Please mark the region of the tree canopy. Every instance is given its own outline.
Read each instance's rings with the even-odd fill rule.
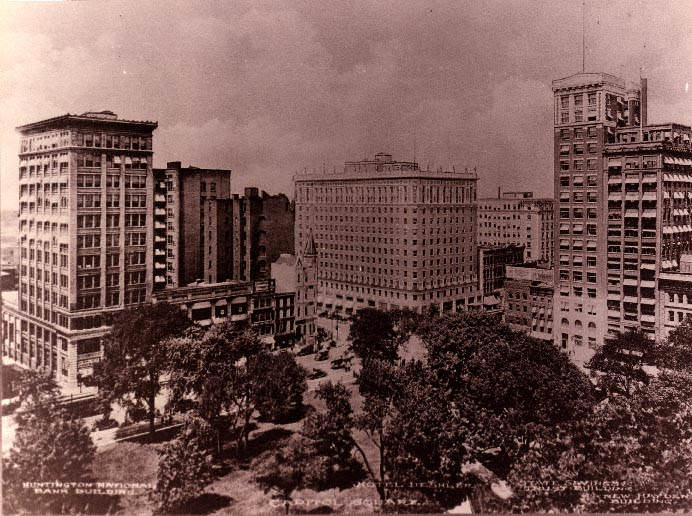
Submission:
[[[94,377],[99,389],[100,396],[109,401],[117,400],[127,408],[129,412],[146,409],[150,425],[150,433],[154,433],[156,412],[155,399],[161,390],[160,377],[167,367],[168,357],[164,341],[181,334],[191,323],[178,307],[165,303],[156,303],[136,307],[122,312],[116,317],[109,332],[104,338],[104,359],[94,367]]]
[[[57,513],[72,510],[84,510],[78,498],[63,493],[37,493],[31,488],[22,487],[25,482],[47,483],[54,482],[86,482],[91,480],[91,465],[96,451],[88,430],[81,420],[72,418],[58,403],[58,390],[52,379],[39,373],[30,372],[24,374],[20,384],[20,398],[24,400],[16,417],[17,425],[14,442],[7,460],[3,460],[3,512]]]
[[[609,394],[614,393],[629,396],[636,390],[647,384],[650,378],[644,367],[655,363],[654,353],[656,349],[655,343],[648,335],[637,328],[628,330],[625,334],[620,333],[605,339],[604,343],[596,352],[586,366],[588,368],[599,373],[599,379],[598,384],[604,393]]]

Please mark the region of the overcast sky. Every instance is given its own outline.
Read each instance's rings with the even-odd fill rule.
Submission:
[[[292,195],[292,176],[303,168],[342,168],[345,160],[361,159],[385,150],[401,160],[412,160],[415,142],[417,160],[424,166],[478,167],[480,194],[493,195],[498,187],[536,191],[540,195],[552,194],[552,80],[581,71],[581,1],[380,1],[248,2],[152,1],[0,2],[0,164],[2,168],[2,208],[16,208],[18,139],[13,127],[48,117],[91,110],[112,110],[123,118],[159,121],[154,140],[154,166],[164,166],[167,161],[233,170],[232,189],[238,193],[247,185]],[[606,71],[637,81],[641,70],[649,79],[649,121],[692,124],[692,103],[688,83],[692,81],[692,1],[586,1],[586,71]]]

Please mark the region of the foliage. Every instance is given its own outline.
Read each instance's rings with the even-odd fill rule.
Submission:
[[[306,449],[305,441],[301,439],[293,439],[285,446],[279,448],[272,453],[271,458],[260,472],[255,476],[256,480],[263,488],[265,493],[273,492],[275,496],[284,501],[290,501],[295,490],[305,485],[305,480],[313,466],[310,463],[310,456]]]
[[[348,479],[360,474],[361,468],[352,455],[356,444],[352,436],[352,431],[354,423],[349,391],[340,383],[325,382],[316,390],[316,396],[326,404],[326,411],[322,413],[313,413],[305,420],[301,432],[306,439],[304,446],[306,459],[310,464],[304,476],[306,485],[319,489],[323,489],[340,484]]]
[[[158,509],[166,512],[179,509],[201,494],[206,486],[212,481],[212,461],[209,451],[213,446],[215,437],[212,429],[203,419],[189,416],[186,421],[180,436],[175,440],[165,445],[160,452],[160,456],[155,490],[152,495]]]
[[[398,357],[398,351],[400,343],[395,332],[393,317],[390,313],[372,308],[364,308],[358,310],[352,317],[349,338],[351,342],[351,348],[355,355],[362,360],[369,358],[376,358],[391,361],[395,361]]]
[[[114,321],[110,331],[104,339],[104,359],[95,366],[94,377],[104,402],[117,400],[126,407],[136,411],[136,407],[146,405],[150,426],[150,433],[154,434],[155,422],[155,399],[161,390],[160,377],[167,367],[167,352],[163,343],[167,339],[178,335],[191,324],[186,316],[176,307],[166,303],[156,303],[151,305],[144,305],[121,312]]]
[[[89,432],[81,420],[71,418],[65,410],[59,407],[55,383],[49,378],[34,372],[25,374],[20,382],[20,396],[23,400],[22,413],[16,416],[17,425],[14,442],[8,458],[3,465],[3,512],[24,512],[51,513],[85,509],[78,506],[79,498],[61,493],[37,494],[30,488],[23,488],[23,482],[85,482],[90,480],[90,470],[95,451]]]
[[[511,330],[496,317],[485,313],[466,313],[440,316],[434,314],[423,317],[399,335],[417,331],[426,346],[427,362],[394,362],[370,356],[363,360],[357,383],[363,399],[362,410],[353,415],[347,395],[337,396],[340,416],[330,415],[333,431],[324,434],[324,441],[338,443],[334,448],[324,445],[320,454],[336,457],[338,451],[358,452],[383,501],[401,495],[417,497],[429,507],[445,508],[455,505],[472,494],[478,485],[504,478],[514,463],[531,449],[531,443],[554,427],[587,417],[595,404],[593,389],[588,379],[561,353],[551,345]],[[354,435],[363,435],[371,441],[379,455],[378,460],[367,457]]]
[[[692,371],[692,319],[687,317],[683,322],[672,330],[667,339],[659,343],[655,349],[655,363],[658,368],[663,369],[669,369],[681,371]]]
[[[631,396],[635,391],[648,383],[650,377],[643,367],[655,361],[652,355],[656,344],[643,332],[639,329],[630,329],[625,334],[619,333],[612,337],[606,338],[603,345],[596,352],[589,362],[586,367],[601,373],[598,384],[602,391],[608,394],[619,394],[627,396]]]
[[[264,352],[257,356],[254,371],[256,375],[254,381],[256,385],[253,391],[257,410],[264,419],[274,422],[278,422],[284,420],[302,407],[304,393],[307,389],[306,375],[307,371],[297,363],[293,354],[283,351],[276,354]]]
[[[690,510],[692,506],[689,495],[692,489],[692,404],[692,377],[685,373],[664,372],[629,397],[616,395],[597,406],[590,418],[564,426],[553,435],[547,434],[537,441],[533,449],[514,465],[508,479],[516,491],[512,509],[526,511],[651,512]],[[586,489],[581,482],[591,482],[591,489]]]
[[[216,433],[217,453],[221,450],[221,436],[229,426],[237,429],[236,448],[239,454],[244,441],[246,447],[251,419],[256,409],[254,391],[258,381],[263,380],[257,376],[258,357],[264,353],[264,347],[255,333],[245,325],[227,321],[207,328],[191,328],[182,336],[168,342],[170,365],[170,396],[167,408],[170,412],[188,404],[192,397],[197,414],[209,423]],[[229,418],[221,417],[225,412]]]

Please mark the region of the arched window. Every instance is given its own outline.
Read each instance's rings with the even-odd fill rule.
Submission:
[[[594,322],[589,322],[588,324],[588,328],[590,332],[596,330],[596,326]]]
[[[564,326],[569,326],[569,320],[567,318],[563,318],[561,321],[561,325]]]
[[[582,326],[583,326],[581,321],[580,320],[576,320],[575,323],[575,327],[578,328],[582,328]]]

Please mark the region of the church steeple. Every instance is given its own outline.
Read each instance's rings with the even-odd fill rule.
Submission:
[[[303,254],[305,256],[316,256],[317,254],[316,246],[313,235],[311,230],[309,230],[309,234],[306,243]]]

